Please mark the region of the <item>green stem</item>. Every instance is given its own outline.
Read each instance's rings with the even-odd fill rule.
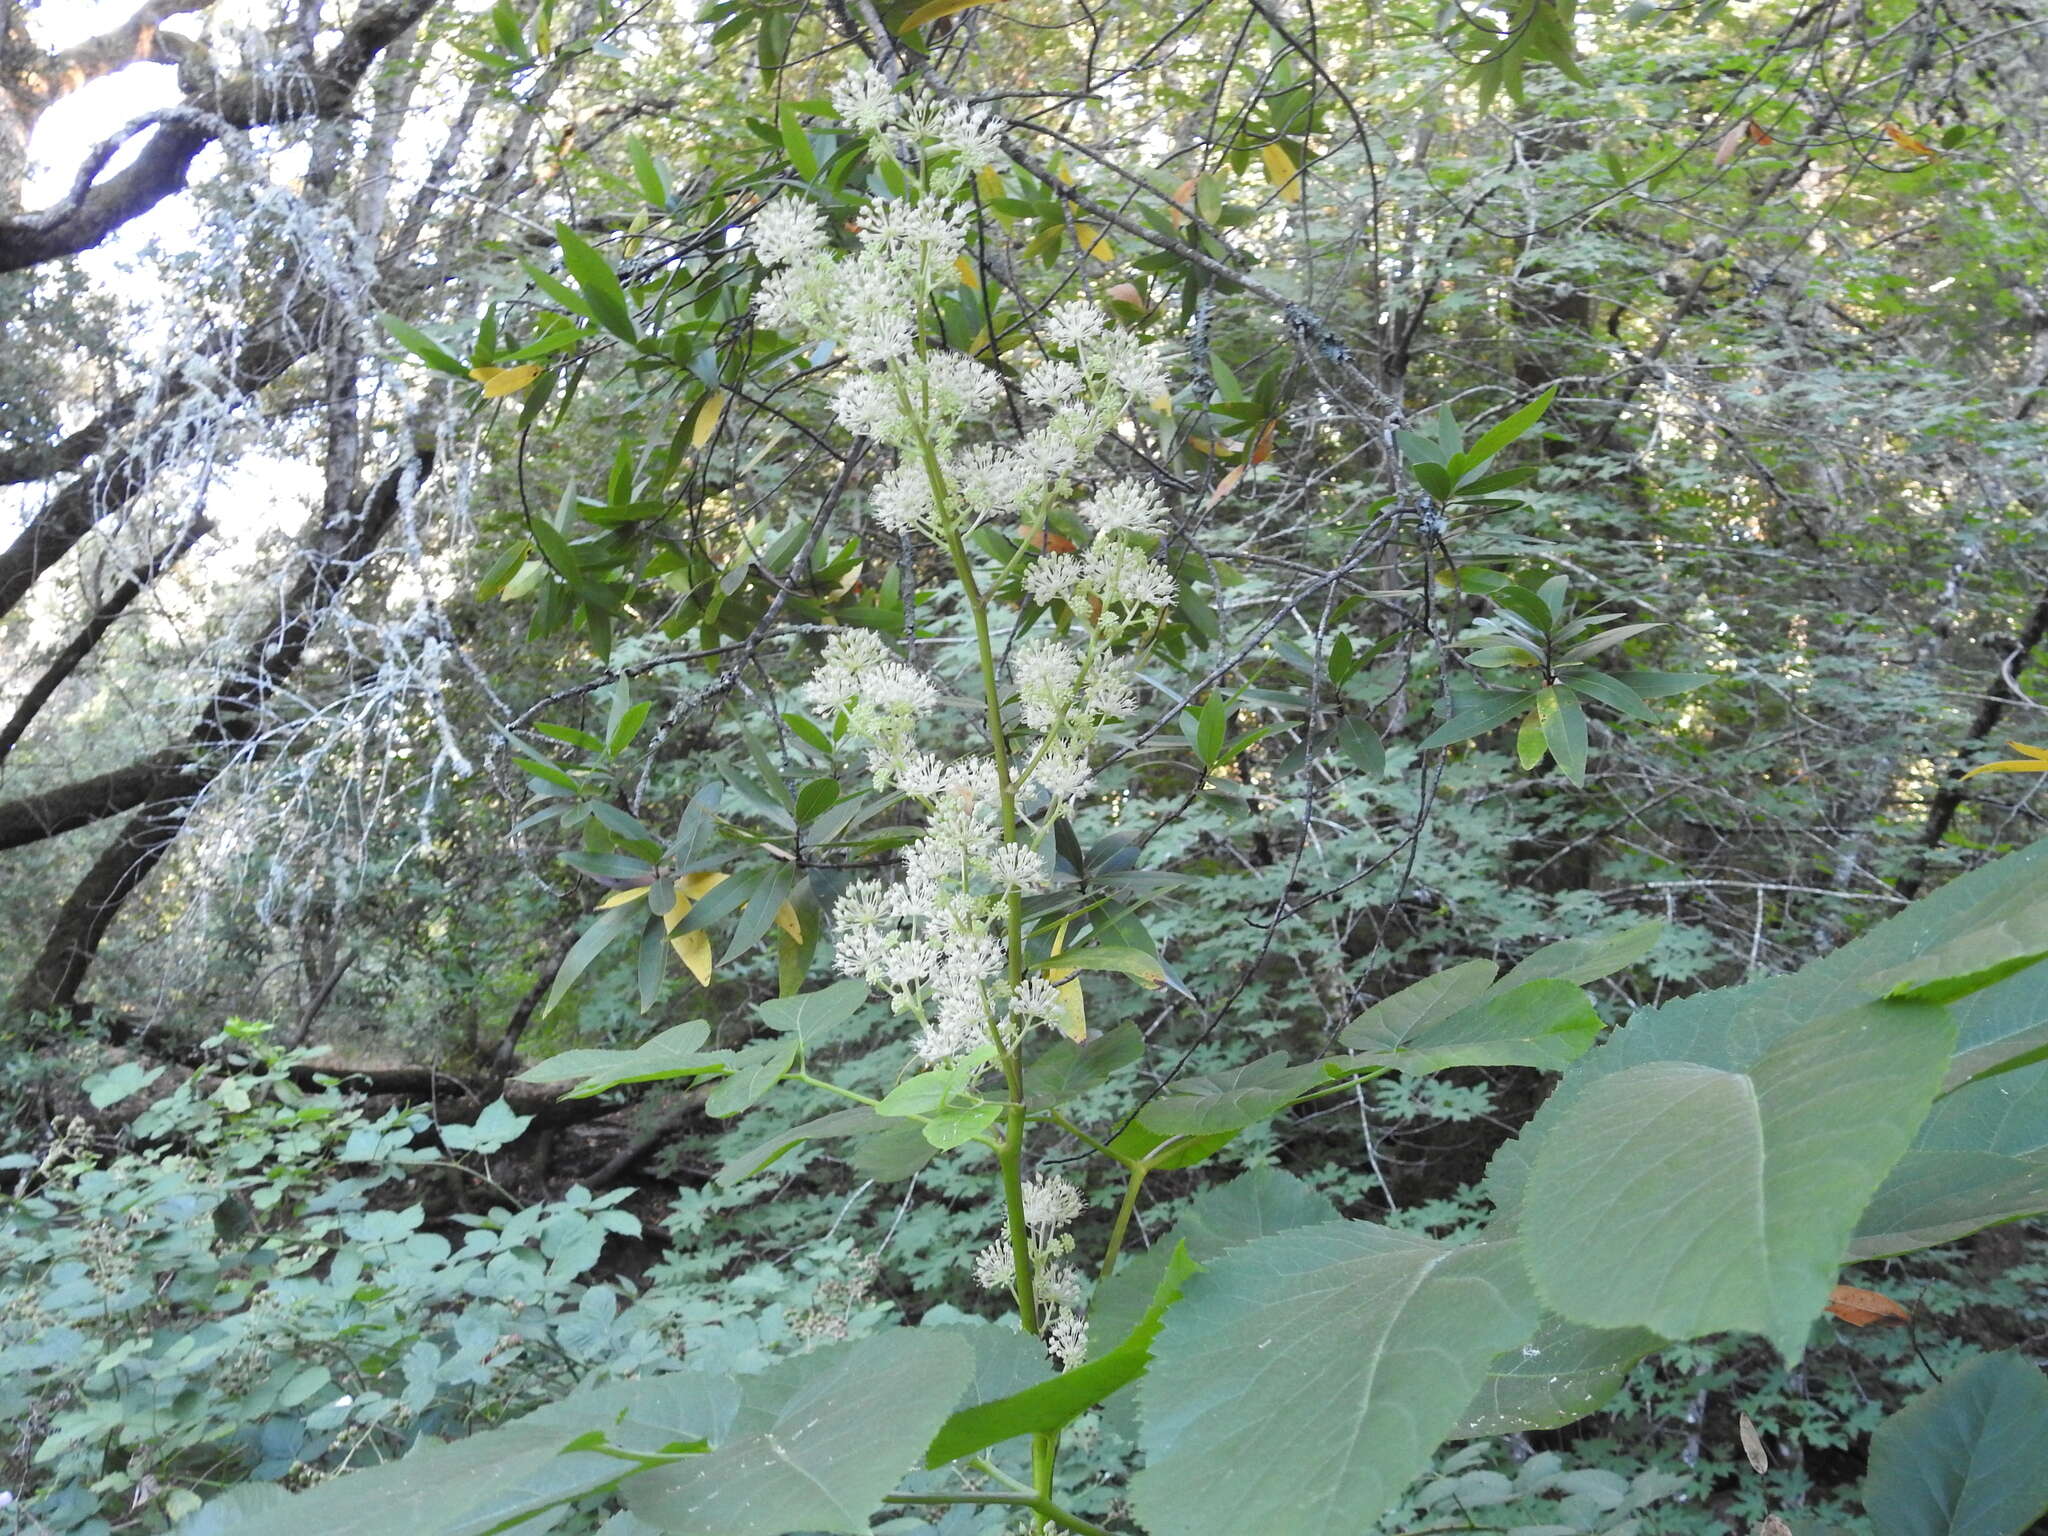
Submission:
[[[1098,1287],[1112,1275],[1134,1213],[1136,1201],[1145,1178],[1153,1168],[1149,1162],[1139,1162],[1130,1166],[1130,1176],[1111,1229],[1099,1275]]]
[[[1046,1518],[1045,1510],[1056,1508],[1052,1500],[1054,1471],[1058,1452],[1059,1431],[1039,1431],[1033,1435],[1033,1482],[1040,1503],[1036,1506],[1042,1521]]]
[[[882,1500],[884,1504],[906,1506],[939,1506],[963,1504],[1000,1505],[1029,1508],[1043,1518],[1078,1536],[1114,1536],[1108,1530],[1060,1508],[1049,1499],[1033,1494],[984,1491],[965,1494],[926,1494],[895,1491]]]
[[[789,1073],[790,1079],[827,1092],[832,1093],[869,1107],[873,1107],[879,1104],[880,1100],[863,1095],[857,1092],[801,1072]],[[912,1117],[921,1119],[925,1117]]]

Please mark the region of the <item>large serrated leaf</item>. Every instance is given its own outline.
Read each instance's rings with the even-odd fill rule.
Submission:
[[[1539,1318],[1510,1243],[1480,1243],[1458,1248],[1362,1222],[1336,1222],[1264,1238],[1230,1250],[1191,1282],[1165,1325],[1140,1397],[1147,1464],[1132,1483],[1133,1506],[1147,1528],[1180,1536],[1311,1536],[1370,1527],[1421,1471],[1480,1386],[1489,1361],[1529,1338]]]
[[[1906,1156],[1893,1168],[1864,1213],[1849,1253],[1855,1259],[1890,1256],[1958,1238],[1981,1228],[2048,1210],[2048,1062],[1974,1080],[1936,1103]]]
[[[742,1398],[729,1435],[704,1455],[632,1478],[622,1487],[622,1498],[632,1514],[662,1530],[725,1536],[779,1536],[798,1531],[866,1536],[871,1517],[900,1475],[913,1465],[972,1379],[975,1355],[964,1340],[946,1330],[895,1329],[784,1360],[741,1382]]]
[[[1531,1274],[1547,1305],[1567,1319],[1600,1328],[1642,1327],[1676,1340],[1734,1328],[1765,1334],[1788,1360],[1796,1358],[1830,1291],[1859,1216],[1927,1113],[1952,1047],[1954,1031],[1941,1009],[1910,1003],[1875,1003],[1838,1013],[1795,1031],[1743,1068],[1680,1060],[1653,1061],[1603,1077],[1575,1096],[1534,1147],[1519,1224]]]
[[[1426,1021],[1401,1037],[1375,1036],[1370,1013],[1345,1031],[1343,1041],[1360,1049],[1346,1064],[1359,1067],[1386,1066],[1413,1073],[1436,1072],[1458,1067],[1521,1065],[1558,1071],[1589,1049],[1604,1023],[1580,988],[1566,980],[1548,979],[1528,982],[1443,1017]]]
[[[1878,1536],[2019,1536],[2048,1509],[2048,1380],[2023,1354],[2006,1352],[1977,1358],[1886,1420],[1873,1434],[1863,1501]]]
[[[1551,1314],[1545,1316],[1528,1342],[1500,1353],[1487,1367],[1481,1385],[1450,1438],[1469,1438],[1560,1428],[1599,1410],[1616,1392],[1636,1363],[1668,1342],[1645,1329],[1592,1329]]]
[[[622,1383],[548,1406],[509,1424],[444,1445],[424,1447],[398,1460],[346,1474],[220,1526],[221,1536],[274,1536],[283,1531],[317,1531],[323,1536],[481,1536],[582,1495],[605,1489],[638,1472],[638,1464],[590,1450],[559,1455],[566,1446],[598,1431],[614,1445],[644,1454],[701,1453],[706,1441],[724,1432],[738,1406],[738,1391],[724,1379],[686,1372],[645,1382]]]

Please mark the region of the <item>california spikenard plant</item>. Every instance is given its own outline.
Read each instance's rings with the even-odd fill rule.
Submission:
[[[1137,1032],[1090,1035],[1079,978],[1093,972],[1171,985],[1172,971],[1082,869],[1075,832],[1102,762],[1148,739],[1161,721],[1139,678],[1175,591],[1153,549],[1166,509],[1148,483],[1086,483],[1095,447],[1168,384],[1160,357],[1080,300],[1053,308],[1019,386],[1030,413],[1005,439],[983,434],[1000,381],[977,361],[929,347],[916,317],[963,249],[959,190],[1001,151],[988,121],[964,107],[914,103],[871,75],[852,76],[835,104],[870,141],[888,196],[866,204],[848,250],[809,203],[776,201],[755,218],[763,323],[844,355],[839,421],[898,455],[873,492],[873,517],[947,571],[965,620],[958,644],[850,628],[831,636],[805,689],[815,745],[863,767],[875,799],[899,809],[900,858],[845,888],[830,913],[838,982],[757,1006],[766,1037],[741,1051],[709,1050],[704,1022],[676,1026],[633,1051],[570,1051],[525,1074],[591,1095],[627,1082],[702,1079],[710,1114],[737,1116],[777,1090],[838,1104],[733,1160],[721,1179],[740,1183],[806,1140],[851,1139],[986,1169],[988,1243],[971,1266],[1003,1320],[899,1327],[816,1348],[745,1377],[686,1370],[581,1392],[513,1423],[291,1496],[236,1492],[207,1514],[209,1531],[410,1532],[481,1536],[620,1506],[602,1530],[744,1536],[863,1531],[885,1509],[1008,1507],[1033,1531],[1143,1528],[1160,1536],[1361,1531],[1397,1504],[1445,1441],[1565,1425],[1599,1408],[1636,1362],[1673,1342],[1741,1330],[1798,1358],[1848,1262],[1920,1249],[2048,1206],[2048,1004],[2028,967],[2048,953],[2048,843],[1969,875],[1799,973],[1659,1005],[1609,1033],[1582,987],[1643,958],[1657,929],[1549,945],[1507,972],[1475,959],[1381,1000],[1342,1032],[1344,1053],[1298,1063],[1276,1054],[1210,1078],[1178,1078],[1091,1128],[1067,1109],[1134,1065]],[[1341,1216],[1324,1196],[1270,1169],[1212,1188],[1140,1256],[1122,1255],[1142,1183],[1157,1169],[1193,1167],[1257,1122],[1379,1076],[1502,1064],[1562,1072],[1553,1096],[1487,1174],[1491,1219],[1474,1240],[1452,1243]],[[1879,1533],[2017,1533],[2048,1503],[2048,1469],[2021,1451],[2048,1421],[2048,1381],[2012,1353],[1978,1358],[1878,1432],[1867,1502]],[[611,898],[583,956],[643,923],[657,967],[670,930],[682,955],[720,888],[701,800],[677,837]],[[1105,1403],[1133,1417],[1143,1465],[1126,1489],[1069,1486],[1060,1455],[1070,1425]],[[894,1084],[878,1097],[824,1076],[831,1036],[877,1000],[900,1022]],[[1092,1182],[1067,1155],[1078,1146],[1123,1186],[1104,1251],[1079,1252],[1070,1229]],[[1525,689],[1489,709],[1541,736],[1562,705]],[[1529,612],[1531,635],[1566,625],[1561,594]],[[1545,694],[1581,677],[1569,655],[1544,669]]]

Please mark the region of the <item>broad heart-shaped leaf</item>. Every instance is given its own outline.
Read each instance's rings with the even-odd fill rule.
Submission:
[[[1099,1285],[1088,1306],[1091,1346],[1105,1350],[1132,1332],[1151,1303],[1159,1281],[1177,1249],[1183,1247],[1194,1262],[1205,1265],[1229,1249],[1258,1238],[1334,1220],[1339,1215],[1334,1203],[1298,1178],[1276,1169],[1258,1168],[1196,1194],[1167,1234],[1144,1252],[1127,1258],[1109,1279]]]
[[[2048,838],[1948,884],[1798,972],[1696,994],[1641,1011],[1575,1064],[1519,1137],[1504,1146],[1486,1175],[1486,1194],[1512,1220],[1534,1152],[1580,1094],[1610,1075],[1651,1062],[1689,1061],[1733,1071],[1744,1071],[1780,1040],[1830,1014],[1855,1007],[1870,999],[1870,976],[1912,960],[1968,929],[1980,904],[2004,892],[2025,891],[2048,878]],[[2048,1044],[2048,990],[2034,973],[2022,971],[1948,1006],[1957,1027],[1958,1048],[1944,1075],[1944,1089],[2018,1063]]]
[[[1043,1342],[1012,1323],[990,1323],[976,1320],[934,1323],[928,1315],[923,1327],[939,1329],[962,1338],[973,1352],[973,1375],[966,1395],[953,1414],[953,1420],[984,1405],[996,1403],[1053,1380],[1054,1373]],[[935,1445],[946,1438],[952,1419],[936,1436]]]
[[[1457,1067],[1520,1065],[1558,1071],[1589,1049],[1604,1023],[1582,990],[1566,980],[1548,979],[1524,983],[1439,1019],[1423,1023],[1401,1038],[1376,1038],[1368,1028],[1370,1013],[1345,1030],[1343,1041],[1362,1048],[1343,1063],[1349,1067],[1387,1066],[1414,1073],[1435,1072]]]
[[[708,1023],[698,1020],[671,1027],[631,1051],[573,1050],[542,1061],[519,1075],[521,1080],[547,1083],[583,1080],[564,1097],[589,1097],[620,1085],[731,1070],[732,1056],[725,1052],[703,1052],[701,1048],[709,1037]]]
[[[1139,1111],[1139,1124],[1159,1136],[1206,1136],[1239,1131],[1282,1110],[1302,1093],[1326,1080],[1319,1064],[1290,1066],[1284,1053],[1274,1052],[1242,1066],[1204,1077],[1182,1079]]]
[[[948,1331],[896,1328],[785,1360],[741,1382],[741,1402],[730,1432],[707,1454],[635,1477],[622,1486],[622,1499],[632,1514],[661,1530],[708,1536],[780,1536],[793,1532],[826,1532],[865,1536],[872,1516],[899,1476],[914,1464],[974,1376],[974,1352],[965,1340]]]
[[[1832,1015],[1793,1032],[1744,1069],[1680,1060],[1653,1061],[1600,1078],[1576,1096],[1534,1146],[1519,1224],[1529,1270],[1547,1306],[1566,1318],[1595,1328],[1644,1327],[1673,1340],[1731,1329],[1762,1332],[1788,1360],[1795,1360],[1829,1293],[1860,1214],[1925,1117],[1949,1057],[1955,1032],[1940,1009],[1914,1003],[1873,1003]]]
[[[634,1463],[596,1452],[560,1453],[564,1447],[598,1431],[613,1445],[645,1454],[702,1451],[706,1441],[725,1433],[739,1407],[739,1391],[726,1379],[685,1372],[646,1381],[623,1383],[559,1402],[506,1425],[452,1443],[419,1449],[399,1460],[354,1471],[219,1527],[223,1536],[274,1536],[285,1530],[341,1536],[485,1536],[515,1521],[642,1473]]]
[[[1864,1214],[1849,1254],[1854,1259],[1890,1256],[1958,1238],[1983,1227],[2048,1210],[2048,1061],[1974,1080],[1937,1102],[1922,1126],[1912,1148],[1891,1171]]]
[[[964,1408],[949,1417],[926,1451],[926,1466],[937,1467],[1021,1434],[1058,1429],[1142,1377],[1151,1361],[1151,1346],[1168,1311],[1180,1297],[1182,1286],[1199,1268],[1182,1247],[1177,1247],[1155,1287],[1152,1302],[1135,1328],[1116,1346],[1078,1366],[1011,1395]]]
[[[2017,1536],[2048,1510],[2048,1379],[2021,1353],[2004,1352],[1977,1358],[1888,1418],[1873,1434],[1863,1501],[1878,1536]]]
[[[1455,1248],[1367,1223],[1346,1221],[1290,1231],[1233,1248],[1188,1283],[1158,1342],[1154,1364],[1139,1392],[1147,1464],[1132,1483],[1132,1506],[1147,1529],[1176,1536],[1324,1536],[1331,1531],[1368,1529],[1421,1471],[1478,1389],[1489,1360],[1529,1338],[1539,1317],[1511,1243],[1481,1243]]]
[[[1639,1361],[1668,1342],[1645,1329],[1591,1329],[1548,1313],[1527,1342],[1503,1352],[1487,1365],[1480,1388],[1448,1438],[1457,1439],[1560,1428],[1600,1410]]]

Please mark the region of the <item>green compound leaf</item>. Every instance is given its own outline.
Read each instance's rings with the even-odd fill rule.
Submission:
[[[707,1454],[629,1479],[621,1491],[629,1512],[660,1530],[733,1536],[779,1536],[798,1531],[866,1536],[872,1516],[900,1476],[913,1465],[974,1377],[974,1350],[953,1331],[897,1328],[786,1360],[741,1381],[741,1401],[729,1432]]]
[[[2044,1435],[2048,1435],[2048,1381],[2030,1361],[2015,1351],[1978,1357],[1886,1420],[1873,1434],[1863,1501],[1878,1536],[2017,1536],[2048,1510],[2048,1455],[2043,1455]]]
[[[1941,1010],[1923,1005],[1880,1002],[1844,1011],[1792,1032],[1744,1070],[1679,1060],[1653,1061],[1600,1078],[1575,1096],[1534,1147],[1520,1224],[1531,1276],[1547,1305],[1567,1319],[1598,1328],[1643,1327],[1674,1340],[1735,1328],[1765,1334],[1788,1360],[1796,1359],[1827,1298],[1859,1215],[1924,1118],[1949,1057],[1955,1031]]]
[[[1146,1465],[1132,1484],[1133,1505],[1147,1529],[1182,1536],[1310,1536],[1368,1527],[1421,1471],[1480,1387],[1489,1361],[1528,1340],[1539,1319],[1511,1243],[1481,1243],[1455,1248],[1363,1222],[1336,1222],[1275,1235],[1232,1249],[1192,1281],[1167,1322],[1140,1397]]]

